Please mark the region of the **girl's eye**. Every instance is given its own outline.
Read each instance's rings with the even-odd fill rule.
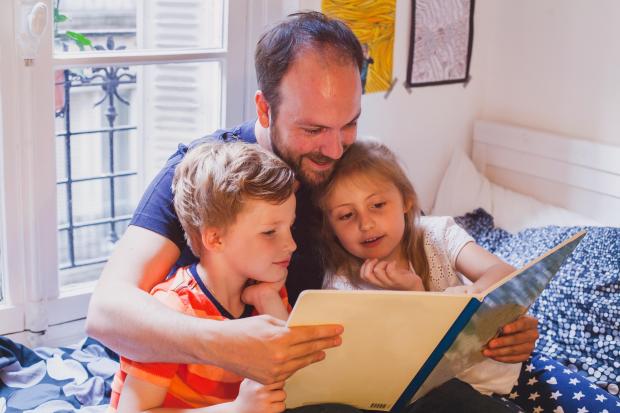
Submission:
[[[379,209],[383,207],[384,205],[385,207],[386,202],[378,202],[373,204],[373,208]]]
[[[345,221],[351,218],[353,214],[351,213],[348,213],[341,215],[337,218],[341,221]]]
[[[262,234],[267,236],[271,236],[271,235],[275,234],[276,231],[274,230],[269,230],[267,231],[263,231]]]

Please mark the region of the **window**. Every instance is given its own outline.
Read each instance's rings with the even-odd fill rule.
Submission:
[[[249,2],[218,0],[187,0],[181,8],[173,2],[153,2],[145,0],[43,0],[56,21],[42,37],[38,54],[29,67],[19,54],[0,60],[0,87],[6,103],[1,112],[5,120],[2,153],[4,193],[5,226],[0,228],[6,242],[0,245],[0,262],[4,256],[4,279],[0,278],[0,334],[28,331],[27,338],[34,345],[42,336],[48,344],[72,333],[62,326],[72,325],[81,328],[92,288],[116,241],[122,236],[145,187],[180,142],[188,142],[221,127],[236,125],[243,120],[246,55],[246,31],[244,22]],[[21,30],[21,21],[7,12],[0,15],[0,51],[17,52],[15,34]],[[15,2],[15,16],[21,16],[24,6]]]
[[[2,253],[4,248],[3,242],[0,243],[0,307],[2,307],[5,301],[4,296],[3,288],[5,283],[4,278],[4,268],[3,264],[4,262]],[[4,233],[3,232],[3,224],[2,201],[3,196],[2,185],[2,179],[0,179],[0,234]],[[2,107],[2,96],[0,92],[0,147],[2,147],[3,137]],[[0,170],[0,178],[3,176],[3,172],[4,171]],[[0,50],[0,61],[2,57],[1,49]],[[0,241],[4,240],[4,237],[0,237]]]

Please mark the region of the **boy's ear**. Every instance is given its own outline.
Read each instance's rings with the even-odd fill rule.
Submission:
[[[223,238],[223,232],[220,228],[212,227],[207,227],[201,232],[201,236],[204,249],[208,251],[219,251],[224,247]]]
[[[255,103],[259,122],[263,128],[268,128],[270,125],[270,106],[262,92],[263,91],[258,90],[255,95]]]

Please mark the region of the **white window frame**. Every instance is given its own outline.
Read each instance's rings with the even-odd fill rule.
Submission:
[[[11,0],[0,15],[0,83],[1,97],[0,113],[4,121],[0,133],[0,183],[4,196],[0,196],[0,228],[2,255],[3,290],[8,299],[0,305],[0,334],[31,345],[50,345],[63,344],[83,335],[83,325],[94,283],[83,284],[69,289],[59,289],[57,230],[55,136],[53,105],[54,99],[54,70],[97,65],[135,65],[219,61],[222,65],[222,126],[232,126],[243,122],[247,104],[246,82],[248,33],[245,24],[249,0],[225,1],[225,19],[228,30],[223,35],[223,49],[198,49],[190,51],[146,50],[131,50],[111,53],[103,52],[68,53],[57,56],[53,55],[52,23],[50,22],[42,38],[38,54],[31,66],[25,66],[16,42],[14,32],[19,9],[23,3],[34,3],[29,0]],[[54,0],[42,0],[47,6],[51,17]]]

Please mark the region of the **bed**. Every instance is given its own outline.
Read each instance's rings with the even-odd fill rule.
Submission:
[[[620,148],[494,122],[477,121],[474,128],[472,158],[461,151],[455,152],[440,185],[432,213],[438,215],[452,215],[482,245],[518,267],[584,227],[589,234],[530,311],[539,319],[541,336],[532,359],[524,364],[521,376],[508,398],[530,412],[619,412],[620,348]],[[92,339],[86,339],[71,347],[29,349],[0,336],[0,412],[103,412],[109,400],[111,378],[117,367],[117,356]]]
[[[619,387],[620,383],[620,148],[515,126],[486,121],[477,121],[474,128],[472,160],[462,152],[455,152],[440,185],[432,213],[436,215],[452,215],[482,245],[515,266],[520,266],[581,229],[586,229],[589,233],[530,311],[540,322],[540,336],[534,356],[525,366],[519,381],[510,397],[527,411],[540,412],[581,412],[620,411]]]

